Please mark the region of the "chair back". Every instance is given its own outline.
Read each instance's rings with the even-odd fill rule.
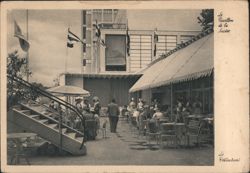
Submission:
[[[158,131],[156,122],[152,121],[148,121],[148,131],[151,133],[156,133]]]
[[[175,135],[176,133],[174,124],[164,123],[163,122],[160,126],[160,128],[161,134],[170,135]]]
[[[102,125],[102,128],[106,128],[107,122],[108,121],[104,121]]]
[[[189,133],[198,135],[200,131],[200,126],[201,128],[200,124],[200,120],[192,119],[190,119],[187,124],[187,132]]]

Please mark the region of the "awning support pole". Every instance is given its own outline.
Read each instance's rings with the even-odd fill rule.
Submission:
[[[171,120],[173,120],[173,87],[171,82]]]

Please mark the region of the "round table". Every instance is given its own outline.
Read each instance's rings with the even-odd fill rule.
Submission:
[[[26,141],[27,142],[28,139],[32,137],[34,137],[37,135],[34,133],[10,133],[8,134],[7,135],[7,139],[12,141],[15,145],[15,147],[11,148],[10,149],[10,150],[14,150],[14,152],[11,156],[11,165],[14,160],[15,160],[15,164],[19,164],[20,163],[20,159],[21,157],[25,158],[26,161],[29,166],[30,164],[30,163],[25,153],[24,154],[23,145]]]

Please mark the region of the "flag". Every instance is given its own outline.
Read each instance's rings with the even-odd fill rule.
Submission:
[[[101,38],[100,43],[101,45],[105,47],[106,47],[105,41],[102,39]]]
[[[95,27],[95,33],[96,37],[100,38],[101,34],[100,28],[98,23],[96,19],[96,23],[92,25]]]
[[[127,55],[130,56],[130,37],[128,33],[128,28],[127,26],[126,35],[126,41],[127,41],[126,45]]]
[[[155,42],[154,49],[154,56],[156,56],[156,51],[157,53],[156,49],[157,50],[156,44]]]
[[[73,48],[75,42],[81,42],[83,45],[84,43],[78,36],[71,32],[69,28],[68,29],[68,36],[67,43],[67,47],[72,48]]]
[[[28,41],[27,41],[22,33],[21,29],[17,23],[18,22],[14,21],[14,37],[17,37],[19,40],[20,46],[22,49],[22,50],[27,52],[29,49],[30,45]]]
[[[156,45],[158,41],[158,38],[157,29],[155,29],[154,34],[154,56],[156,56],[157,49],[157,45]]]
[[[83,59],[83,66],[86,66],[86,59]]]
[[[157,28],[154,32],[154,42],[157,43],[158,41],[158,37]]]

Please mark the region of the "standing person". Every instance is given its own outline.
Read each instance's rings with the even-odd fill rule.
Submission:
[[[83,109],[82,101],[83,99],[79,97],[78,96],[75,100],[76,104],[76,107],[78,111],[82,113]]]
[[[100,106],[99,98],[95,96],[93,99],[94,106],[93,107],[93,113],[99,116],[100,114],[101,104]]]
[[[128,110],[129,112],[133,112],[136,108],[136,104],[133,97],[132,99],[131,97],[131,100],[128,106]]]
[[[111,133],[116,133],[117,124],[119,119],[119,108],[117,104],[115,103],[115,99],[112,99],[111,103],[108,105],[108,109],[107,112],[109,116],[110,125],[110,129]]]
[[[144,104],[142,99],[140,97],[139,100],[137,107],[139,111],[142,111],[143,109]]]
[[[193,104],[193,114],[196,115],[200,115],[202,112],[202,104],[200,100],[199,101],[199,97],[197,97],[196,96],[195,101]]]

